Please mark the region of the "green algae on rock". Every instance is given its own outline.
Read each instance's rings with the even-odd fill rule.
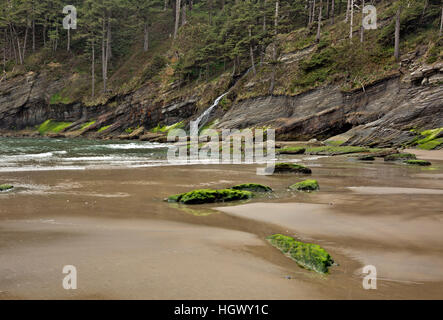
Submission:
[[[231,188],[231,189],[236,190],[240,190],[254,192],[270,192],[274,191],[269,187],[264,185],[252,183],[247,183],[249,184],[243,184],[237,185]]]
[[[423,160],[408,160],[404,161],[404,163],[409,165],[424,166],[431,166],[431,162]]]
[[[291,237],[278,234],[267,237],[267,239],[273,246],[277,248],[290,258],[296,261],[298,265],[306,269],[315,271],[323,274],[328,273],[328,269],[334,262],[328,252],[318,245],[300,242]]]
[[[289,188],[293,190],[304,191],[315,191],[320,189],[319,185],[317,181],[318,180],[309,179],[292,185]]]
[[[371,155],[364,155],[357,157],[357,160],[362,161],[374,161],[375,159],[375,157]]]
[[[413,154],[407,153],[396,153],[398,154],[393,154],[389,155],[384,158],[384,161],[394,161],[411,160],[415,160],[416,158],[417,157]]]
[[[208,189],[200,189],[181,194],[171,196],[166,200],[169,202],[173,202],[185,204],[199,204],[221,202],[225,202],[249,199],[253,197],[252,192],[248,191],[235,190],[229,189],[216,190]]]
[[[0,185],[0,192],[6,191],[10,190],[14,188],[12,185],[6,184],[2,184],[4,185]]]
[[[277,152],[280,154],[304,154],[306,150],[306,148],[304,147],[286,147],[281,149]]]
[[[305,166],[297,164],[291,163],[276,163],[275,166],[274,173],[294,173],[307,174],[311,174],[312,170],[309,168]]]

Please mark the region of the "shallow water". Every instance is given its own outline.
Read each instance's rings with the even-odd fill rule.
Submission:
[[[443,199],[440,193],[443,189],[443,161],[434,160],[431,169],[384,162],[360,162],[348,157],[324,157],[284,156],[282,160],[298,161],[310,166],[321,187],[321,191],[307,194],[288,191],[288,186],[305,178],[294,175],[256,176],[256,165],[211,165],[165,166],[165,149],[138,142],[38,141],[42,146],[33,145],[32,140],[13,140],[3,150],[0,157],[16,156],[19,160],[8,160],[9,168],[35,167],[46,168],[57,167],[57,171],[15,170],[0,172],[0,183],[10,182],[17,187],[13,191],[0,194],[0,298],[67,298],[240,299],[372,299],[443,298]],[[165,203],[163,199],[170,195],[198,188],[224,188],[244,182],[264,183],[276,191],[269,195],[261,195],[249,201],[222,205],[184,206]],[[265,237],[274,233],[289,234],[302,240],[320,244],[329,251],[338,264],[325,276],[302,269],[267,243]],[[62,266],[71,264],[77,267],[79,275],[79,288],[73,292],[62,289]],[[363,290],[361,268],[369,264],[377,266],[378,290]],[[145,157],[151,153],[155,154],[147,160],[158,161],[156,167],[130,168],[132,158],[114,165],[107,157]],[[55,153],[52,159],[31,163],[20,155]],[[64,158],[88,158],[74,164],[87,170],[60,170],[67,167]]]
[[[166,163],[166,153],[168,146],[164,144],[145,142],[100,141],[83,139],[48,139],[44,138],[36,139],[22,139],[0,138],[0,172],[29,171],[66,170],[83,170],[92,168],[107,169],[118,167],[141,167]]]

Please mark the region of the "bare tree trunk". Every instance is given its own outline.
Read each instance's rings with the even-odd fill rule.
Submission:
[[[27,46],[28,30],[28,26],[27,24],[24,38],[23,47],[23,55],[22,53],[23,59],[23,63],[25,59],[26,50]]]
[[[335,0],[331,0],[331,24],[334,24],[335,22]]]
[[[350,0],[350,36],[349,36],[352,42],[353,32],[353,20],[354,16],[353,18],[354,12],[354,0]]]
[[[350,8],[351,0],[347,0],[347,4],[346,15],[345,22],[346,24],[349,20],[349,18]]]
[[[112,34],[111,21],[111,17],[108,17],[107,32],[107,46],[106,50],[107,66],[108,68],[108,61],[109,63],[112,57]]]
[[[67,36],[67,51],[70,52],[70,29],[68,25]]]
[[[422,12],[422,16],[421,17],[420,22],[423,20],[425,13],[427,9],[429,0],[425,0],[424,7]]]
[[[18,52],[19,62],[21,64],[23,64],[23,60],[22,55],[20,41],[18,35],[14,27],[12,25],[12,29],[14,33],[16,39]]]
[[[251,27],[249,27],[249,31],[250,47],[250,52],[251,64],[254,75],[255,77],[256,75],[256,71],[254,58],[252,42],[252,34]]]
[[[92,44],[92,61],[91,66],[92,90],[92,96],[94,99],[95,93],[95,41],[93,37]]]
[[[166,11],[168,2],[168,0],[164,0],[164,6],[163,11]]]
[[[316,0],[313,0],[312,10],[311,19],[311,24],[314,23],[315,19],[315,14],[316,4]]]
[[[149,23],[145,22],[144,29],[144,52],[147,52],[149,48],[149,33],[148,24]]]
[[[363,43],[364,41],[364,28],[363,24],[364,20],[363,8],[365,7],[365,0],[362,0],[362,12],[361,29],[360,42]]]
[[[33,20],[32,23],[32,43],[33,41],[32,48],[33,52],[35,52],[36,47],[35,28],[35,20]]]
[[[321,31],[322,14],[323,0],[320,0],[320,4],[318,20],[317,33],[316,37],[316,41],[318,42],[320,41]]]
[[[326,19],[329,19],[330,11],[329,0],[326,0]]]
[[[45,20],[43,28],[43,42],[45,48],[46,46],[46,27],[47,29],[46,22],[46,17]]]
[[[308,12],[308,26],[310,26],[312,22],[312,1],[309,1],[308,4],[308,8],[307,6]]]
[[[440,27],[439,34],[440,38],[442,36],[443,28],[443,6],[442,4],[441,16]]]
[[[182,19],[181,26],[184,26],[185,25],[187,21],[186,20],[186,14],[187,6],[185,2],[182,9]]]
[[[8,40],[7,42],[7,29],[5,26],[4,33],[4,40],[3,57],[3,64],[4,72],[6,72],[6,58],[7,44]]]
[[[106,47],[107,49],[106,42],[106,18],[104,15],[102,25],[102,68],[103,88],[103,93],[106,93],[107,89],[107,66]]]
[[[401,8],[400,6],[397,10],[396,14],[395,27],[395,41],[394,56],[397,61],[399,60],[400,52],[400,20],[401,12]]]
[[[275,28],[274,33],[273,54],[272,59],[273,57],[273,68],[271,78],[271,82],[269,92],[270,95],[272,95],[274,91],[275,87],[276,65],[277,67],[277,51],[276,44],[278,32],[278,27],[279,7],[279,0],[277,0],[276,3],[275,13],[274,22],[274,26]]]
[[[14,37],[12,28],[12,24],[9,24],[10,30],[11,43],[11,47],[13,48],[14,55],[16,63],[18,64],[19,61],[17,56],[17,52],[14,41]]]
[[[181,4],[181,0],[176,0],[176,13],[175,22],[174,35],[174,39],[176,39],[178,32],[179,25]]]

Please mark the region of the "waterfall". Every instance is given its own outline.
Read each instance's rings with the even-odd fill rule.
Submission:
[[[213,109],[217,107],[222,98],[226,96],[229,92],[229,91],[222,95],[217,98],[214,102],[211,107],[210,107],[201,115],[194,122],[193,126],[191,126],[191,135],[194,136],[198,135],[199,128],[201,128],[206,124],[209,119]]]

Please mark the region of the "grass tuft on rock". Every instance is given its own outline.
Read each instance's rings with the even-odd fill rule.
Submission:
[[[220,202],[226,202],[249,199],[253,197],[252,192],[248,191],[237,190],[227,189],[218,190],[208,189],[200,189],[185,193],[171,196],[166,201],[171,202],[186,204],[200,204]]]
[[[14,188],[12,185],[7,184],[4,184],[0,185],[0,192],[6,191],[10,190]]]
[[[394,161],[411,160],[415,160],[416,158],[417,157],[413,154],[407,153],[396,153],[398,154],[393,154],[389,155],[384,158],[384,161]]]
[[[274,173],[289,173],[308,174],[312,174],[312,170],[306,166],[292,163],[276,163]]]
[[[243,184],[237,185],[231,188],[231,189],[244,191],[257,192],[270,192],[274,191],[269,187],[264,185],[252,183],[247,183],[249,184]]]
[[[293,190],[304,191],[316,191],[320,189],[319,185],[317,181],[318,180],[309,179],[292,185],[289,188]]]
[[[278,234],[267,237],[267,239],[273,246],[277,248],[290,258],[297,262],[298,265],[306,269],[315,271],[323,274],[328,273],[328,269],[334,262],[328,252],[318,245],[300,242],[291,237]]]
[[[423,160],[407,160],[403,162],[406,163],[404,164],[419,166],[431,166],[431,162]]]

